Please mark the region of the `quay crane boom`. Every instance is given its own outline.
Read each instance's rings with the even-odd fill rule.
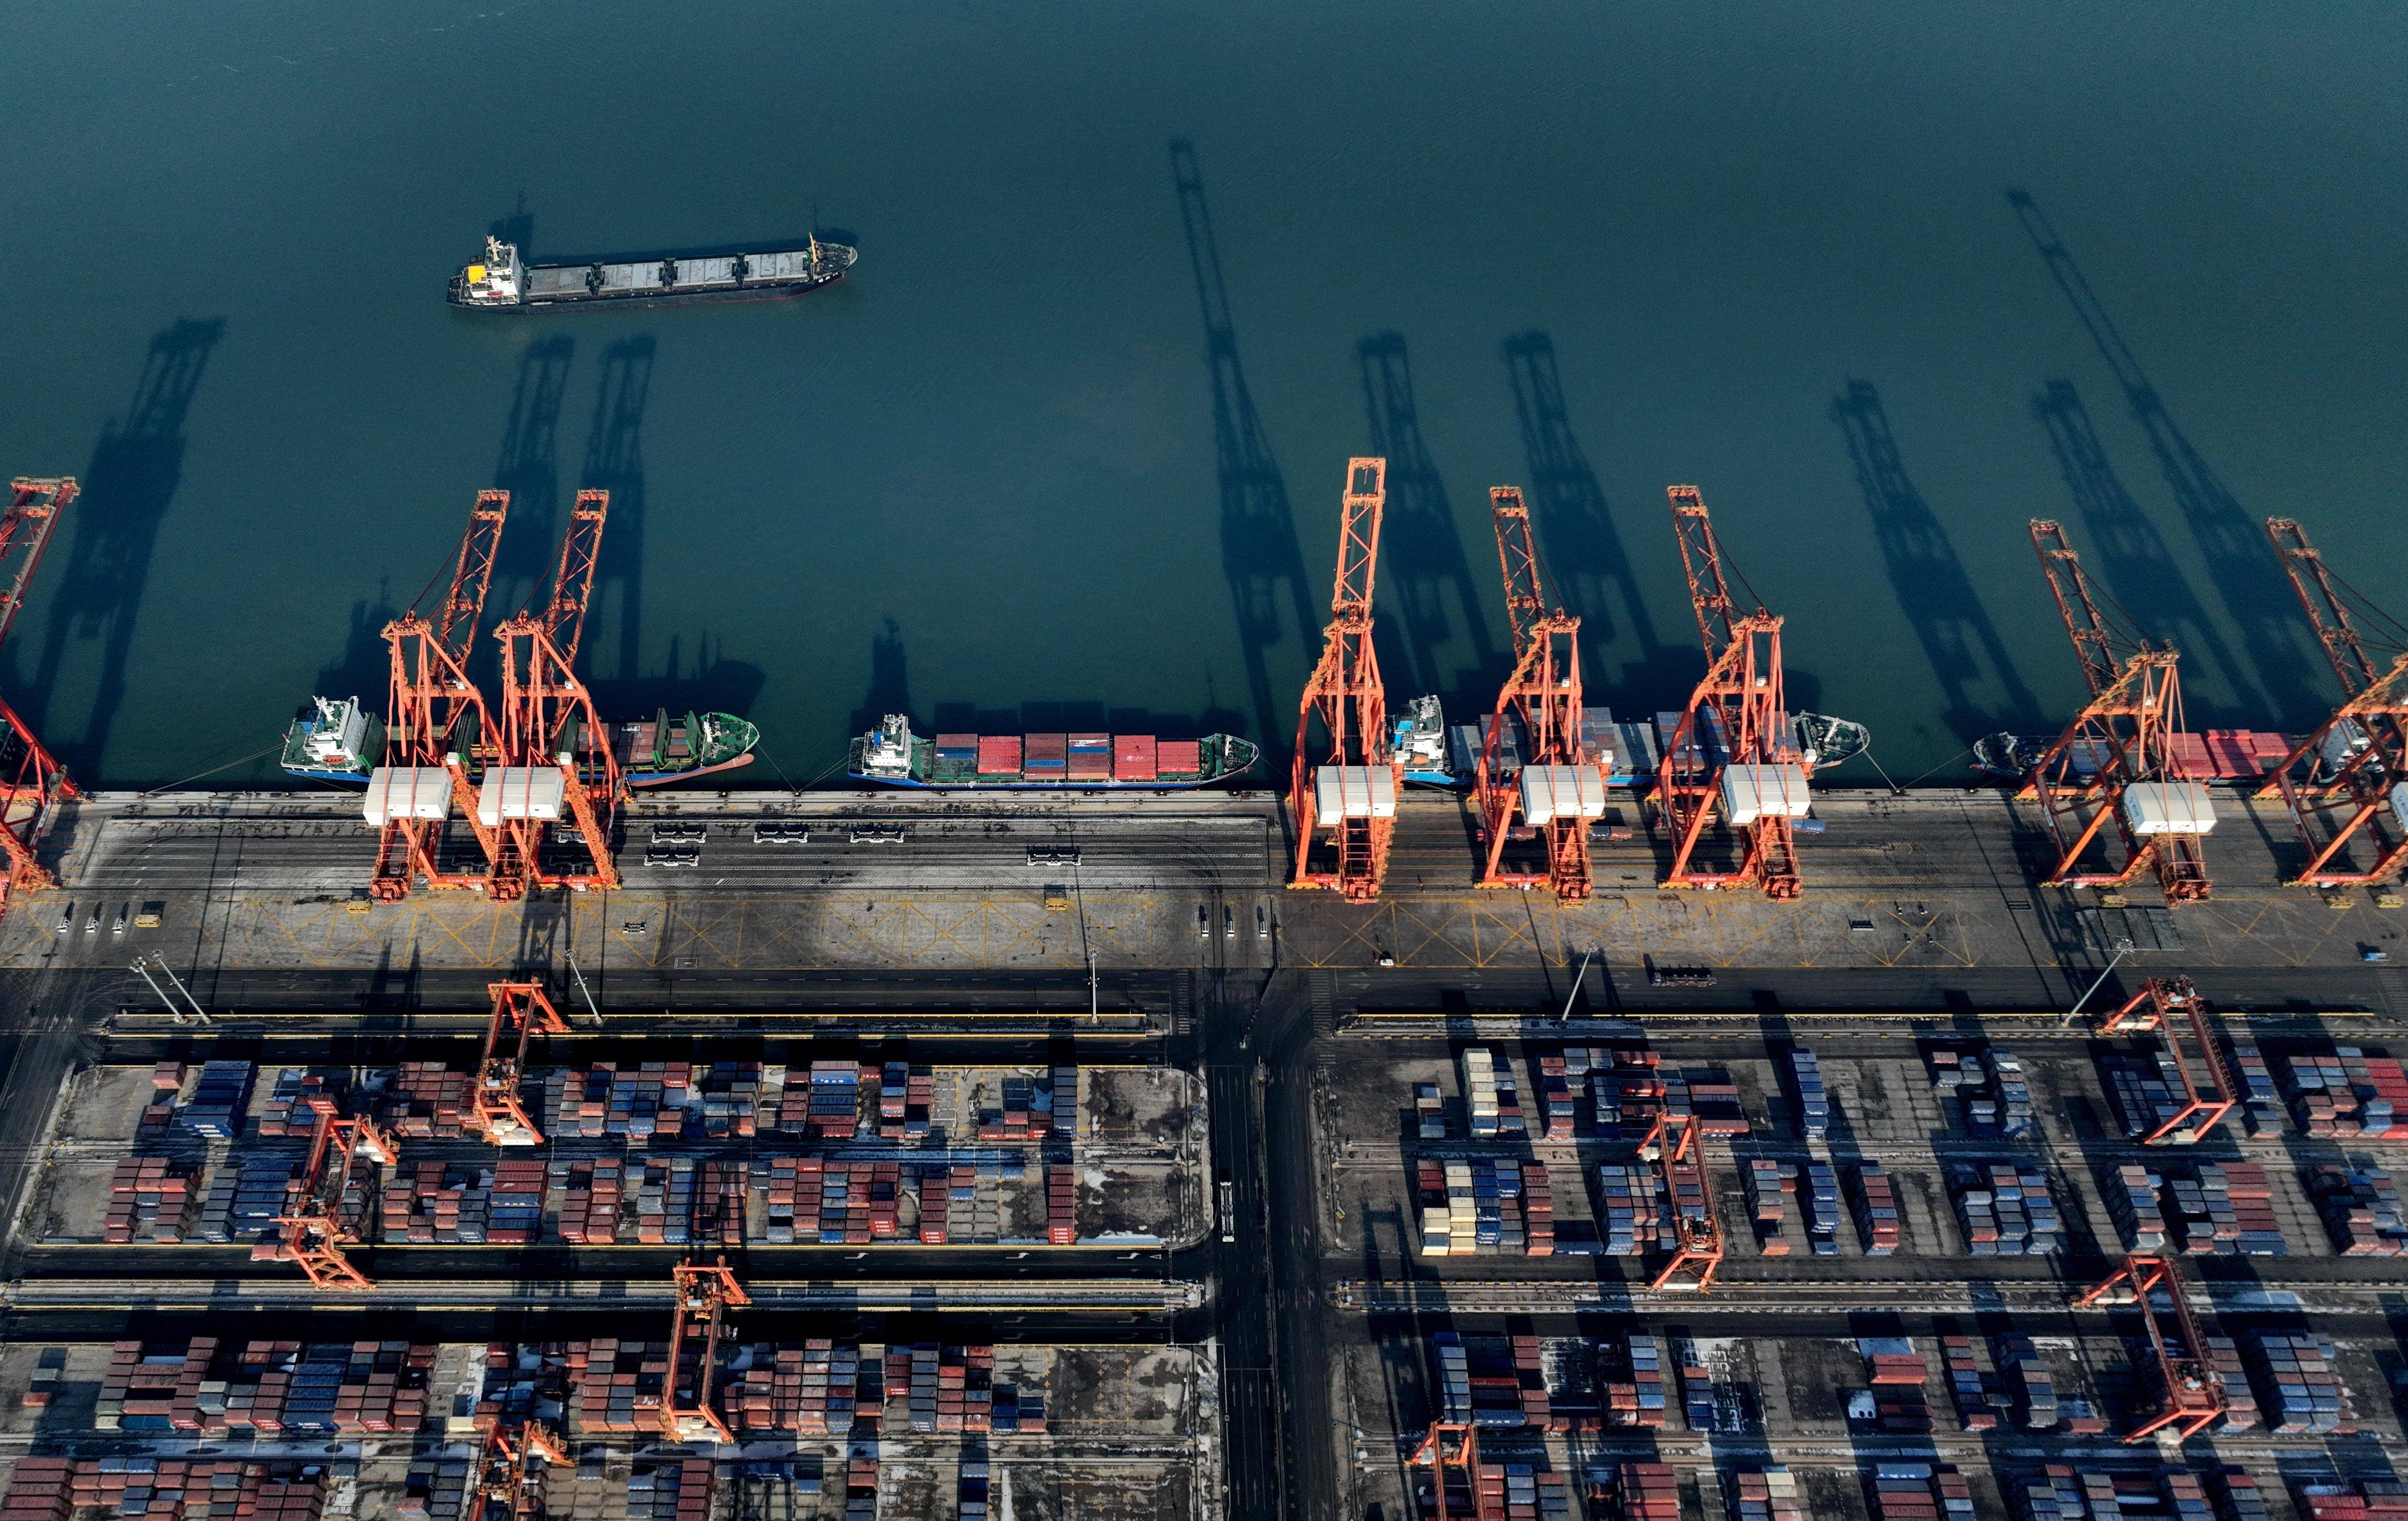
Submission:
[[[1379,897],[1393,830],[1400,768],[1395,760],[1383,684],[1372,642],[1372,595],[1384,493],[1385,460],[1355,456],[1348,464],[1332,611],[1320,658],[1302,693],[1289,796],[1296,866],[1290,886],[1335,888],[1349,901],[1369,902]],[[1315,870],[1311,860],[1317,827],[1326,825],[1338,851],[1334,868]],[[1327,737],[1326,764],[1312,766],[1312,727],[1317,715]]]
[[[14,893],[55,888],[58,878],[37,859],[36,845],[56,804],[79,796],[65,770],[9,703],[0,700],[0,849],[7,854],[6,873],[0,873],[0,910]],[[79,489],[75,478],[16,479],[11,481],[9,503],[0,513],[0,642],[4,642],[25,601],[32,578],[66,507],[74,501]]]
[[[2170,1428],[2186,1442],[2216,1423],[2226,1413],[2228,1399],[2221,1376],[2207,1362],[2203,1339],[2191,1309],[2174,1257],[2133,1253],[2123,1267],[2074,1300],[2077,1306],[2089,1307],[2102,1301],[2124,1304],[2127,1292],[2141,1311],[2160,1380],[2162,1403],[2155,1413],[2123,1439],[2128,1444],[2147,1441]],[[2175,1320],[2175,1340],[2169,1341],[2152,1296],[2163,1292]]]
[[[1770,899],[1795,899],[1802,887],[1796,853],[1794,821],[1809,814],[1808,768],[1794,739],[1784,694],[1782,620],[1759,603],[1743,614],[1725,575],[1724,558],[1698,487],[1671,486],[1668,494],[1690,595],[1708,665],[1660,758],[1654,798],[1671,841],[1672,856],[1662,884],[1673,888],[1760,888]],[[1737,864],[1720,870],[1702,868],[1694,859],[1705,831],[1719,811],[1726,826],[1742,839]]]
[[[2153,864],[2169,905],[2206,899],[2211,893],[2202,843],[2214,824],[2212,801],[2174,740],[2185,733],[2176,649],[2140,638],[2104,611],[2059,524],[2033,519],[2029,534],[2091,696],[2084,708],[2026,773],[2018,796],[2039,798],[2059,857],[2046,882],[2057,887],[2119,888]],[[2124,847],[2124,865],[2107,869],[2085,870],[2080,862],[2112,821]]]
[[[588,691],[572,669],[589,603],[609,503],[607,491],[580,491],[553,579],[551,598],[540,617],[523,613],[500,625],[503,726],[500,763],[487,771],[478,806],[484,824],[498,830],[506,842],[501,871],[516,882],[541,887],[615,888],[619,882],[609,839],[624,789],[621,769]],[[548,869],[541,850],[547,823],[571,823],[590,859],[585,870]]]
[[[733,1442],[735,1435],[714,1403],[717,1351],[727,1310],[746,1307],[752,1301],[723,1256],[710,1264],[681,1264],[672,1269],[676,1299],[667,1360],[667,1374],[659,1413],[661,1429],[667,1441]],[[690,1380],[685,1367],[691,1351],[695,1364]]]
[[[2339,681],[2344,701],[2265,776],[2257,796],[2283,797],[2309,857],[2290,884],[2323,888],[2379,883],[2398,874],[2408,860],[2408,628],[2380,610],[2335,574],[2295,520],[2269,517],[2265,528]],[[2328,828],[2317,827],[2318,816],[2330,821]]]
[[[358,1242],[357,1230],[344,1220],[344,1205],[357,1160],[364,1156],[389,1167],[398,1160],[394,1140],[368,1117],[337,1118],[330,1103],[319,1109],[296,1203],[274,1221],[281,1233],[274,1256],[299,1265],[314,1287],[365,1290],[374,1285],[346,1256],[343,1246]]]
[[[519,1095],[530,1042],[536,1034],[566,1035],[569,1028],[538,983],[497,982],[488,984],[493,1006],[473,1087],[471,1110],[463,1116],[466,1129],[496,1146],[539,1146],[546,1142],[543,1135]]]
[[[1491,489],[1492,514],[1516,655],[1515,666],[1499,692],[1475,776],[1474,799],[1485,830],[1487,853],[1480,887],[1525,887],[1547,882],[1562,901],[1584,901],[1591,892],[1590,824],[1604,813],[1604,774],[1585,755],[1582,732],[1583,705],[1578,635],[1581,620],[1550,604],[1526,507],[1517,487]],[[1503,852],[1517,813],[1525,826],[1544,831],[1549,869],[1544,874],[1502,869]],[[1519,763],[1508,764],[1501,750],[1509,722],[1518,722],[1524,740]]]
[[[479,818],[469,769],[498,735],[483,699],[465,667],[484,606],[510,500],[508,492],[487,489],[479,494],[455,557],[448,587],[432,622],[414,606],[382,630],[390,650],[391,675],[384,763],[371,772],[364,810],[366,822],[380,832],[369,894],[378,901],[399,901],[422,877],[430,887],[483,891],[504,901],[519,895],[500,867],[503,840]],[[485,862],[481,872],[447,871],[437,857],[446,825],[455,808],[470,822]]]

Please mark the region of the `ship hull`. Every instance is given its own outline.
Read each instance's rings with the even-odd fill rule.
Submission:
[[[1027,737],[1032,744],[1051,738],[1060,752],[1052,767],[1023,764],[1023,736],[947,735],[939,742],[910,736],[909,765],[884,758],[897,753],[882,747],[882,730],[853,739],[847,753],[846,774],[855,782],[913,789],[963,793],[1015,793],[1161,792],[1211,786],[1244,776],[1260,759],[1259,748],[1246,739],[1219,734],[1197,740],[1159,741],[1154,736],[1126,736],[1078,735]],[[1168,769],[1158,764],[1166,748],[1179,754]],[[992,764],[972,758],[981,749],[996,749]]]
[[[751,764],[756,757],[748,752],[740,755],[722,762],[676,771],[640,771],[623,773],[623,781],[630,789],[643,789],[661,786],[738,768]],[[290,775],[320,782],[365,788],[369,779],[367,772],[287,765],[282,768]]]
[[[1139,792],[1200,788],[1227,782],[1242,772],[1189,779],[1142,781],[1119,781],[1111,779],[1088,779],[1056,782],[1034,782],[1024,780],[980,782],[949,781],[938,782],[878,775],[850,768],[846,774],[854,781],[917,790],[1042,793],[1115,791]]]
[[[497,313],[529,313],[570,309],[629,310],[688,305],[785,300],[803,296],[840,282],[845,277],[840,273],[819,280],[782,285],[705,291],[619,294],[608,293],[541,297],[506,304],[462,300],[455,292],[448,297],[450,304],[462,309]]]

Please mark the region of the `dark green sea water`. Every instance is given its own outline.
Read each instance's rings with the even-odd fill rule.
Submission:
[[[381,623],[437,570],[480,486],[519,494],[496,608],[524,595],[580,484],[616,494],[587,666],[607,710],[724,706],[754,717],[777,767],[799,782],[838,759],[845,734],[891,707],[930,723],[1287,734],[1327,602],[1345,456],[1392,456],[1380,615],[1392,699],[1438,689],[1459,715],[1492,694],[1504,641],[1485,487],[1528,487],[1547,556],[1586,629],[1592,700],[1640,712],[1678,702],[1700,665],[1663,502],[1668,482],[1700,484],[1738,567],[1788,623],[1793,700],[1870,722],[1889,771],[1949,775],[1972,734],[2062,720],[2077,678],[2024,537],[2029,516],[2065,518],[2102,583],[2148,630],[2182,642],[2194,725],[2306,725],[2330,690],[2257,528],[2268,513],[2297,515],[2360,588],[2406,613],[2401,297],[2408,53],[2396,7],[1660,5],[315,4],[222,0],[204,6],[16,7],[0,25],[0,184],[13,278],[0,287],[0,469],[88,481],[0,662],[0,683],[87,781],[165,782],[266,747],[312,689],[382,696]],[[830,233],[859,244],[856,279],[793,304],[509,320],[447,310],[443,280],[506,218],[541,258]],[[2061,281],[2086,280],[2114,332],[2085,322]]]

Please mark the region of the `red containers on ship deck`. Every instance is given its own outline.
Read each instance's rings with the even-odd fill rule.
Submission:
[[[1112,752],[1111,738],[1109,734],[1075,733],[1068,736],[1068,776],[1073,780],[1109,780],[1111,773]]]
[[[1017,777],[1022,770],[1022,739],[1016,736],[982,736],[977,741],[977,761],[978,774],[982,777]]]
[[[1157,742],[1155,737],[1149,735],[1117,736],[1113,742],[1113,775],[1116,780],[1125,782],[1151,782],[1157,778]]]
[[[1023,771],[1033,779],[1059,781],[1065,778],[1069,737],[1064,734],[1029,734],[1025,737]]]
[[[1164,777],[1191,777],[1201,773],[1200,741],[1191,739],[1180,740],[1162,739],[1156,742],[1157,775]]]

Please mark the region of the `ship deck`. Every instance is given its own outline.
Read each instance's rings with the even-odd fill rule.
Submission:
[[[808,281],[812,276],[811,250],[806,249],[670,260],[676,265],[677,280],[666,285],[658,279],[664,259],[581,264],[532,265],[523,271],[526,300],[588,299],[589,271],[599,268],[602,279],[593,296],[669,294],[735,289],[738,285],[734,264],[739,256],[749,262],[750,271],[743,283],[753,287]]]

